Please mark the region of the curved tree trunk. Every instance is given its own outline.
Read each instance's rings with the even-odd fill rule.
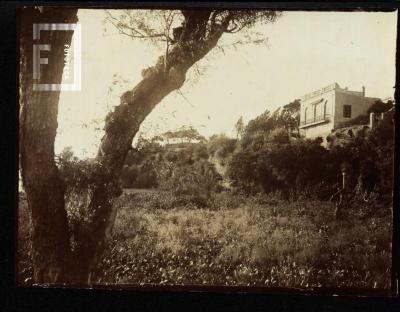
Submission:
[[[54,16],[63,17],[65,22],[75,22],[77,11],[63,9],[56,13],[50,9],[44,9],[43,14],[36,10],[27,14],[23,14],[23,24],[21,28],[21,117],[21,164],[23,181],[32,215],[34,231],[34,261],[35,281],[39,283],[66,282],[66,269],[68,265],[68,259],[74,258],[69,267],[70,282],[84,284],[93,282],[92,276],[99,258],[102,254],[107,238],[111,232],[116,213],[112,200],[121,193],[118,183],[118,178],[134,137],[143,121],[163,98],[183,85],[187,71],[196,62],[204,57],[217,43],[229,24],[229,15],[221,25],[213,23],[211,29],[207,29],[207,22],[211,15],[211,10],[182,10],[185,21],[180,40],[172,46],[167,55],[160,57],[156,65],[146,70],[141,81],[131,90],[124,93],[121,97],[120,104],[106,117],[105,130],[96,160],[102,171],[103,179],[95,185],[88,209],[92,219],[83,225],[86,234],[75,251],[71,252],[68,229],[68,222],[65,208],[64,189],[54,159],[54,144],[57,126],[57,108],[59,92],[33,92],[31,71],[32,65],[32,24],[28,21],[37,22],[48,18],[51,10]],[[50,37],[52,46],[51,55],[54,61],[46,65],[46,78],[57,84],[61,81],[63,65],[63,43],[71,41],[71,32],[51,32]]]
[[[222,25],[216,25],[204,41],[205,27],[211,12],[207,10],[183,11],[186,21],[180,42],[172,46],[165,63],[163,55],[159,60],[156,65],[146,70],[141,81],[131,90],[124,93],[120,99],[120,104],[106,117],[105,132],[100,145],[97,157],[98,164],[103,167],[107,177],[107,182],[97,186],[93,194],[89,208],[93,216],[88,240],[82,246],[87,256],[81,260],[83,271],[88,273],[87,279],[83,273],[81,282],[93,282],[91,275],[95,270],[96,264],[103,251],[105,243],[112,228],[116,213],[113,199],[121,193],[118,183],[118,179],[126,157],[131,147],[133,139],[139,129],[140,125],[158,103],[171,92],[178,89],[183,85],[188,69],[215,47],[219,39],[225,31],[229,22],[228,18]]]
[[[63,282],[67,279],[66,270],[70,256],[70,247],[67,216],[64,203],[64,188],[54,158],[54,145],[57,127],[57,120],[59,91],[33,91],[32,55],[33,51],[33,23],[47,23],[51,22],[66,23],[72,23],[77,21],[77,9],[65,9],[59,10],[43,8],[41,13],[38,9],[29,8],[20,10],[20,160],[23,182],[32,216],[33,232],[33,245],[34,283],[58,283]],[[42,32],[41,37],[51,44],[51,49],[48,55],[49,63],[42,72],[43,81],[61,83],[64,63],[64,43],[71,43],[72,31],[53,31],[51,32]]]

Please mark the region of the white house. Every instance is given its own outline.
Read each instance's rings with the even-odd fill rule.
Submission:
[[[343,89],[336,83],[330,85],[305,95],[301,98],[300,119],[300,133],[307,138],[311,138],[322,137],[325,145],[326,138],[337,125],[343,122],[354,118],[360,115],[366,114],[371,105],[379,99],[365,96],[365,87],[362,87],[362,91],[351,91],[346,88]]]

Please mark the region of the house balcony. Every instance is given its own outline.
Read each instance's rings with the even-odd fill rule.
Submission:
[[[315,116],[315,117],[300,121],[300,129],[309,127],[320,124],[326,123],[330,121],[331,119],[330,120],[331,115],[325,114],[323,115]]]

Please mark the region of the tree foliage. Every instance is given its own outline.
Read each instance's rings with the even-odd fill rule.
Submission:
[[[233,155],[229,164],[228,175],[232,182],[232,186],[247,193],[258,192],[280,192],[284,198],[295,198],[299,195],[328,199],[328,195],[333,193],[342,180],[342,170],[345,163],[347,168],[347,183],[349,190],[365,199],[373,192],[389,201],[393,182],[394,129],[393,118],[394,110],[390,110],[386,107],[388,112],[375,128],[371,129],[364,128],[336,142],[330,141],[328,150],[321,145],[322,139],[307,140],[291,135],[287,127],[282,127],[282,114],[275,113],[271,115],[268,111],[249,122],[244,136],[240,142],[240,147]],[[382,108],[382,104],[377,104],[378,109]]]
[[[134,87],[121,95],[120,102],[105,118],[104,135],[99,145],[99,149],[93,164],[79,164],[91,168],[87,174],[97,176],[89,188],[86,210],[90,220],[85,228],[87,232],[84,239],[80,242],[80,252],[74,253],[74,260],[80,263],[72,279],[80,283],[89,283],[93,281],[96,265],[110,234],[116,214],[116,207],[113,203],[114,198],[121,194],[120,177],[126,157],[131,149],[132,141],[139,130],[141,124],[154,108],[158,104],[170,93],[181,88],[185,81],[187,71],[216,47],[223,34],[247,31],[257,23],[274,22],[279,15],[276,11],[258,10],[188,9],[180,10],[151,10],[145,11],[127,10],[120,16],[116,16],[110,11],[107,18],[121,34],[154,43],[159,42],[166,43],[165,50],[154,65],[142,70],[142,80]],[[31,61],[32,37],[32,23],[43,22],[51,22],[55,13],[66,21],[75,22],[77,18],[77,9],[57,11],[51,8],[32,8],[24,11],[24,22],[21,31],[21,108],[21,137],[23,142],[21,152],[22,175],[30,208],[33,212],[35,260],[35,282],[65,282],[68,275],[66,271],[71,253],[67,214],[64,204],[65,190],[54,160],[54,143],[57,127],[57,121],[59,92],[41,92],[32,93]],[[72,33],[55,35],[52,39],[52,51],[56,59],[63,59],[64,44],[70,42]],[[57,83],[61,82],[63,62],[50,62],[47,80]],[[68,181],[66,169],[64,180]]]
[[[208,152],[211,157],[215,157],[219,159],[227,159],[227,157],[233,153],[237,146],[238,139],[229,138],[224,134],[220,134],[218,135],[214,135],[210,137],[207,146]]]
[[[365,192],[369,193],[375,190],[382,196],[391,196],[393,184],[393,167],[394,145],[394,121],[393,123],[394,109],[379,122],[375,128],[356,132],[353,137],[342,140],[342,144],[331,144],[330,149],[331,158],[336,161],[337,166],[344,162],[350,163],[350,177],[349,182],[351,187],[362,193]]]
[[[219,189],[220,176],[216,171],[214,165],[208,161],[209,157],[206,144],[202,143],[198,143],[183,145],[178,147],[166,145],[162,146],[154,142],[154,139],[142,139],[138,141],[138,146],[130,151],[126,159],[125,163],[121,176],[122,186],[126,188],[158,188],[164,190],[171,191],[173,194],[187,196],[189,200],[196,201],[197,204],[206,205],[212,194]]]
[[[295,100],[272,113],[268,110],[249,122],[245,128],[241,141],[241,145],[244,149],[249,147],[256,151],[260,148],[268,141],[270,141],[270,136],[275,137],[275,140],[281,140],[286,141],[290,138],[295,138],[299,137],[299,129],[298,131],[299,122],[300,100]]]
[[[236,123],[235,126],[236,131],[237,135],[237,139],[241,138],[244,132],[245,126],[244,122],[243,121],[243,117],[241,116]]]
[[[234,154],[232,160],[229,165],[228,174],[235,188],[243,190],[248,193],[260,192],[260,191],[268,193],[275,192],[279,192],[287,199],[291,194],[295,199],[299,190],[306,190],[308,186],[323,183],[324,179],[321,179],[327,171],[324,161],[327,158],[326,151],[320,144],[320,140],[309,140],[283,141],[274,139],[265,142],[255,150],[250,147],[243,148]]]
[[[367,114],[373,113],[378,114],[383,113],[388,111],[394,107],[394,103],[390,100],[386,102],[384,102],[381,100],[376,100],[372,106],[368,109]]]
[[[198,131],[198,130],[191,126],[183,126],[173,131],[168,131],[162,134],[162,138],[165,138],[167,141],[177,139],[181,141],[181,143],[186,142],[190,143],[195,140],[198,141],[205,141],[205,139]]]

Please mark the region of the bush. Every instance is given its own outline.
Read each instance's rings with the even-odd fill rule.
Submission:
[[[386,102],[386,103],[379,100],[378,100],[367,110],[368,115],[373,112],[373,113],[378,114],[385,112],[386,112],[392,108],[393,108],[393,102],[391,101]]]
[[[329,152],[332,166],[333,165],[339,173],[342,164],[347,164],[348,178],[347,182],[350,190],[360,193],[366,193],[377,192],[382,199],[388,195],[391,197],[393,186],[393,167],[394,145],[394,125],[391,118],[386,118],[379,123],[375,128],[368,131],[358,131],[355,136],[345,141],[340,145],[336,145],[332,146]]]
[[[222,177],[216,172],[214,165],[205,160],[200,160],[192,164],[182,165],[173,165],[164,171],[160,181],[160,185],[162,189],[171,191],[176,195],[181,195],[189,197],[194,202],[202,206],[206,206],[212,194],[217,190]]]
[[[208,152],[209,155],[215,157],[219,159],[225,159],[227,158],[233,153],[237,146],[237,139],[228,138],[226,135],[222,134],[218,135],[215,135],[211,136],[207,146]]]
[[[360,115],[348,121],[345,121],[336,126],[336,129],[340,129],[352,126],[360,125],[364,125],[369,124],[370,117],[368,116],[370,115]]]
[[[280,192],[285,199],[296,199],[299,195],[303,198],[328,200],[338,186],[342,184],[342,169],[346,166],[347,178],[347,191],[367,195],[375,191],[383,199],[390,198],[393,186],[394,125],[392,118],[394,112],[393,110],[373,129],[369,130],[357,131],[352,135],[340,140],[340,144],[329,142],[329,149],[322,147],[320,138],[312,140],[296,139],[289,135],[285,129],[274,126],[274,122],[268,114],[263,114],[250,123],[238,149],[234,153],[228,165],[227,174],[235,190],[251,194],[260,192],[271,193]],[[268,127],[262,131],[263,127]]]
[[[120,179],[121,179],[121,183],[123,188],[154,188],[158,186],[156,170],[153,167],[152,163],[146,162],[139,165],[133,165],[129,166],[125,165],[122,171]]]
[[[89,210],[91,196],[98,185],[104,186],[104,192],[109,192],[114,195],[122,193],[120,187],[108,179],[107,173],[101,165],[96,160],[92,159],[81,160],[73,155],[71,148],[67,148],[57,157],[57,162],[59,169],[61,178],[65,187],[65,204],[71,236],[71,244],[73,251],[80,248],[87,241],[92,215]]]
[[[320,144],[320,140],[293,140],[287,141],[288,137],[281,131],[271,132],[272,142],[263,143],[255,152],[252,148],[243,148],[234,154],[228,169],[228,176],[232,182],[232,186],[249,194],[258,192],[261,190],[267,193],[280,191],[284,198],[289,199],[289,197],[296,198],[299,191],[318,184],[325,180],[327,171],[326,163],[327,159],[327,151]]]

